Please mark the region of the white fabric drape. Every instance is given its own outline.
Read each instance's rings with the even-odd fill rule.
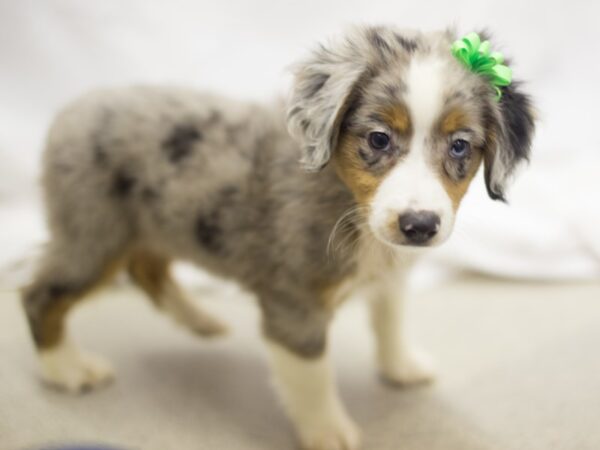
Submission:
[[[284,69],[317,41],[342,30],[346,24],[384,22],[406,27],[431,29],[454,24],[463,32],[489,26],[502,50],[513,56],[515,77],[525,79],[538,104],[540,122],[531,166],[523,171],[510,195],[510,207],[486,200],[481,179],[472,186],[459,215],[455,235],[447,245],[432,253],[428,260],[439,267],[464,268],[507,277],[582,279],[600,276],[600,136],[598,132],[600,63],[597,58],[599,3],[584,0],[524,2],[520,0],[499,2],[472,0],[424,2],[329,0],[296,2],[261,0],[152,2],[142,0],[87,2],[72,0],[2,0],[0,10],[0,267],[28,252],[44,235],[35,185],[39,156],[46,128],[57,108],[74,96],[95,86],[134,83],[180,83],[216,90],[231,96],[267,100],[285,92],[288,81]]]

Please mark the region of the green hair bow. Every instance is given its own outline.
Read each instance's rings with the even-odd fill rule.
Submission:
[[[499,101],[502,95],[501,86],[507,86],[511,84],[512,78],[512,71],[508,66],[501,64],[505,61],[502,54],[498,52],[490,53],[490,44],[488,40],[482,42],[478,34],[474,32],[468,34],[461,39],[454,42],[451,49],[453,55],[468,68],[471,72],[484,76],[489,80],[496,92],[496,99]]]

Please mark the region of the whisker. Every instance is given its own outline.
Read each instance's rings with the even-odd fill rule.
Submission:
[[[327,252],[328,256],[332,257],[339,253],[343,249],[347,249],[351,246],[348,244],[354,245],[354,242],[346,242],[353,237],[353,233],[347,232],[354,228],[359,228],[365,220],[369,207],[365,205],[355,205],[346,211],[345,211],[335,223],[329,236],[327,246]],[[337,243],[336,240],[341,233],[342,237]]]

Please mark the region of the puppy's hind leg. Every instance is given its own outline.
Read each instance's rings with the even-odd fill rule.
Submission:
[[[171,261],[155,253],[145,250],[137,250],[130,255],[128,271],[134,283],[144,290],[156,306],[164,310],[174,319],[185,326],[196,334],[205,337],[212,337],[222,335],[227,332],[227,327],[220,321],[202,309],[195,303],[181,290],[172,277],[169,268]]]
[[[119,267],[120,257],[112,253],[100,252],[92,246],[86,246],[82,242],[60,241],[55,239],[48,247],[34,281],[23,290],[23,304],[40,360],[42,377],[48,383],[71,392],[79,392],[105,384],[113,378],[113,372],[109,364],[104,359],[81,350],[72,342],[65,329],[67,315],[75,304],[79,303],[88,293],[108,279]]]

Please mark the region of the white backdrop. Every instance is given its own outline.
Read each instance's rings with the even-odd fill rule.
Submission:
[[[600,64],[598,57],[600,2],[582,0],[560,1],[500,1],[467,0],[441,1],[321,0],[293,1],[275,0],[232,1],[66,0],[0,0],[0,266],[23,255],[44,236],[35,181],[45,131],[56,109],[77,94],[96,86],[147,82],[184,84],[213,89],[231,96],[266,100],[285,93],[289,80],[284,69],[317,42],[353,23],[389,23],[411,28],[433,29],[455,24],[462,33],[487,26],[496,37],[495,45],[514,58],[515,77],[526,80],[528,90],[533,93],[540,115],[532,165],[523,172],[511,194],[510,207],[486,200],[482,182],[474,184],[464,203],[453,239],[428,259],[439,267],[465,268],[503,276],[542,278],[591,278],[600,276],[600,136],[598,129]]]

